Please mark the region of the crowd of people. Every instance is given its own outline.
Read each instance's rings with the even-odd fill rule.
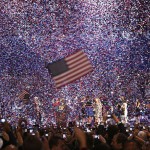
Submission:
[[[111,124],[106,120],[108,120],[107,116],[103,116],[103,120],[98,124],[90,125],[92,124],[76,124],[76,122],[70,122],[65,126],[61,126],[58,122],[57,126],[53,125],[44,126],[34,125],[29,128],[25,119],[20,119],[17,126],[12,125],[5,120],[1,120],[1,125],[0,130],[1,128],[0,143],[0,149],[5,150],[146,150],[150,149],[150,136],[149,127],[142,124],[137,124],[131,125],[122,123],[115,114],[111,114],[111,118],[114,120],[115,124]]]

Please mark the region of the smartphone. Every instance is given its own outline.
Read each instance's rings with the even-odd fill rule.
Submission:
[[[101,121],[100,125],[104,125],[103,121],[102,123]]]
[[[63,138],[66,138],[66,134],[63,134]]]
[[[111,118],[111,115],[107,115],[107,118]]]
[[[29,132],[32,133],[33,133],[33,129],[30,129]]]
[[[93,137],[97,139],[99,136],[97,135],[93,135],[95,136]]]
[[[78,122],[76,122],[77,127],[78,127],[80,123]]]
[[[86,130],[88,133],[91,132],[88,128]]]
[[[1,119],[1,122],[4,123],[5,121],[5,119]]]
[[[48,137],[48,134],[45,134],[46,137]]]

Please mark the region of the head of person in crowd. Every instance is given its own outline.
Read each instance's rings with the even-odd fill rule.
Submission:
[[[104,126],[105,125],[99,125],[96,130],[96,135],[100,135],[105,136],[106,132],[106,130]]]
[[[119,131],[118,127],[115,125],[109,125],[107,129],[107,141],[109,145],[110,145],[113,138],[115,134],[117,134]]]
[[[139,144],[134,140],[130,140],[126,141],[126,142],[124,146],[124,149],[122,150],[140,150],[141,149]]]
[[[123,123],[119,123],[118,125],[119,131],[120,133],[127,134],[126,129],[126,128]]]
[[[17,150],[17,147],[13,145],[9,145],[2,150]]]
[[[127,140],[127,136],[125,134],[121,133],[116,133],[118,134],[115,134],[112,140],[111,145],[113,149],[114,150],[123,150],[125,144]]]
[[[33,135],[28,135],[25,139],[23,145],[23,150],[42,150],[43,146],[42,148],[42,143],[40,139]]]
[[[3,140],[4,139],[0,138],[0,150],[2,148],[3,144]]]
[[[10,144],[10,138],[8,134],[4,131],[2,131],[1,135],[2,143],[3,141],[2,148],[4,148]]]
[[[97,144],[96,144],[92,150],[111,150],[110,146],[108,144],[104,143],[99,143]]]
[[[137,135],[138,135],[138,138],[139,136],[142,140],[146,141],[147,140],[147,136],[146,132],[142,131],[139,131]]]
[[[86,140],[88,149],[92,149],[94,142],[94,141],[93,137],[91,133],[86,133]]]
[[[49,146],[50,150],[69,150],[68,146],[66,144],[64,139],[60,137],[56,136],[53,136],[49,141]]]
[[[7,121],[3,123],[3,131],[6,131],[4,132],[9,133],[11,130],[11,126]]]

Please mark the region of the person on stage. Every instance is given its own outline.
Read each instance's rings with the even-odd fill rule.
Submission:
[[[118,104],[115,111],[116,116],[120,119],[118,120],[121,120],[121,113],[122,115],[121,104],[119,102]]]
[[[41,124],[42,116],[40,108],[40,104],[41,105],[38,97],[34,97],[35,108],[37,116],[37,123],[40,124]]]
[[[86,98],[87,101],[85,107],[86,118],[87,124],[92,124],[94,119],[94,112],[93,108],[92,99],[91,101],[88,95]]]
[[[102,107],[103,107],[101,102],[99,98],[95,98],[94,100],[95,104],[94,103],[94,108],[95,116],[94,114],[95,118],[95,122],[99,124],[101,124],[99,123],[103,121],[102,111]]]
[[[134,120],[136,120],[136,124],[139,124],[140,122],[141,115],[140,114],[140,102],[141,101],[137,100],[135,106],[136,104],[135,109],[135,115],[136,119]]]
[[[127,102],[123,96],[122,95],[121,99],[123,103],[122,102],[121,111],[122,114],[121,115],[121,121],[126,124],[127,122],[128,124],[128,115]]]
[[[81,110],[81,118],[80,118],[83,124],[86,122],[86,109],[85,111],[86,107],[85,109],[85,104],[83,104]]]

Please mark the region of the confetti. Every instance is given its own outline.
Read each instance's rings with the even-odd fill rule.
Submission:
[[[0,103],[2,116],[14,124],[22,117],[29,118],[29,122],[33,125],[38,118],[34,101],[34,97],[38,97],[40,103],[41,115],[44,120],[43,125],[51,122],[56,123],[56,112],[60,110],[53,108],[54,99],[64,99],[69,113],[67,113],[67,121],[74,120],[79,114],[81,105],[81,97],[85,96],[89,96],[91,100],[97,97],[102,97],[102,103],[107,107],[113,104],[114,106],[118,103],[120,96],[124,96],[131,103],[128,107],[130,118],[133,116],[134,104],[137,98],[145,105],[149,97],[148,90],[148,78],[149,66],[148,66],[150,38],[150,1],[123,0],[58,0],[60,1],[52,0],[15,0],[9,1],[1,0],[0,5],[0,18],[1,26],[0,41],[1,45],[0,56],[0,75],[1,99]],[[78,49],[82,49],[86,53],[94,68],[93,72],[66,86],[58,90],[54,87],[54,82],[45,67],[45,63],[52,62],[71,54]],[[30,102],[25,105],[17,98],[18,94],[26,88],[30,93]]]

